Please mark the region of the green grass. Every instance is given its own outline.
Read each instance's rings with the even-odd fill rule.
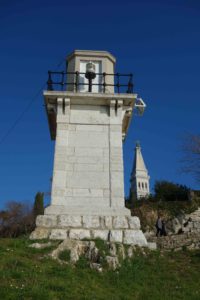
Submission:
[[[44,249],[34,249],[27,247],[31,242],[27,239],[0,239],[0,299],[19,300],[28,299],[38,300],[77,299],[111,299],[115,300],[120,299],[169,300],[178,299],[185,300],[200,299],[200,278],[199,274],[200,264],[200,251],[187,251],[161,253],[157,251],[151,252],[144,256],[138,250],[131,261],[125,261],[120,269],[116,271],[106,271],[99,273],[89,268],[88,263],[84,257],[74,266],[62,265],[55,261],[50,259],[47,255],[52,248]]]

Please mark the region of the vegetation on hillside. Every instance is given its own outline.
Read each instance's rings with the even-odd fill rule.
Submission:
[[[187,214],[191,213],[196,210],[200,207],[200,191],[191,191],[188,187],[170,182],[166,181],[156,181],[154,188],[154,194],[146,198],[142,198],[138,200],[132,194],[126,203],[126,206],[131,209],[132,215],[139,217],[141,222],[142,230],[146,231],[147,230],[155,229],[155,223],[158,215],[162,215],[165,220],[171,219],[179,215],[183,214]]]
[[[37,215],[45,213],[44,212],[44,206],[43,202],[44,194],[39,192],[35,195],[35,199],[33,207],[31,207],[25,203],[13,201],[7,203],[4,209],[0,211],[0,237],[13,237],[15,238],[25,234],[31,233],[34,230],[35,226],[35,220],[37,216]]]
[[[61,265],[47,256],[52,247],[45,249],[34,249],[28,247],[31,242],[27,239],[0,239],[0,291],[1,299],[17,300],[26,299],[40,300],[79,299],[123,299],[132,300],[136,299],[161,300],[186,299],[191,300],[200,298],[200,279],[199,275],[200,261],[200,251],[194,251],[190,252],[186,251],[161,253],[157,251],[149,252],[146,255],[141,252],[136,252],[133,259],[124,261],[121,268],[115,271],[106,271],[99,273],[89,268],[87,262],[83,259],[74,267],[67,265]]]

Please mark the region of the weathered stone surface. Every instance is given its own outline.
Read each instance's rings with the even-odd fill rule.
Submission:
[[[116,257],[110,256],[106,256],[105,260],[106,260],[107,263],[109,268],[113,270],[115,270],[120,266],[119,261],[117,255]]]
[[[62,240],[67,239],[68,233],[66,229],[53,229],[52,228],[51,233],[49,238],[53,240]]]
[[[58,218],[58,228],[61,227],[59,228],[71,227],[73,228],[82,227],[82,223],[81,221],[82,217],[80,216],[61,215],[59,215]]]
[[[113,228],[116,229],[124,229],[128,228],[128,225],[127,218],[123,216],[117,216],[113,218]]]
[[[130,244],[137,245],[143,247],[147,247],[147,242],[145,237],[142,231],[140,230],[124,230],[124,234],[123,243],[126,244]]]
[[[42,228],[38,227],[31,233],[30,238],[31,240],[44,239],[48,238],[50,233],[50,230],[46,228]]]
[[[111,256],[116,256],[117,255],[117,251],[116,244],[114,242],[110,242],[112,243],[109,243],[109,251]]]
[[[95,239],[98,238],[103,239],[101,240],[107,241],[108,239],[108,235],[109,231],[107,230],[92,230],[91,233],[91,237]]]
[[[50,242],[46,242],[48,243],[34,243],[28,246],[31,248],[39,249],[43,249],[51,246],[53,244]]]
[[[151,250],[156,250],[157,248],[157,244],[154,242],[148,242],[148,243],[147,247]]]
[[[122,242],[123,233],[122,230],[112,230],[111,229],[110,234],[109,238],[110,236],[110,241],[113,242]]]
[[[118,256],[124,260],[126,258],[125,249],[123,244],[119,244],[118,247]]]
[[[43,227],[52,228],[57,226],[57,216],[53,215],[39,215],[38,217],[37,215],[36,222],[36,226],[39,227]]]
[[[104,219],[105,223],[105,227],[109,229],[113,228],[112,227],[112,216],[105,216]]]
[[[130,229],[134,229],[136,230],[140,229],[140,221],[138,217],[134,216],[129,216],[127,217],[129,226]]]
[[[102,264],[96,263],[90,263],[90,268],[95,270],[99,272],[102,272],[103,270],[102,266],[100,265]]]
[[[69,232],[69,237],[70,239],[74,239],[79,240],[87,238],[90,239],[91,237],[90,230],[84,229],[70,229]]]
[[[83,228],[99,228],[100,226],[100,220],[99,216],[83,216]]]

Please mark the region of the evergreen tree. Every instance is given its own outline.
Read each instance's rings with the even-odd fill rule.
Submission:
[[[35,218],[39,215],[43,215],[44,213],[44,193],[38,192],[35,197],[34,205],[33,209],[33,213]]]

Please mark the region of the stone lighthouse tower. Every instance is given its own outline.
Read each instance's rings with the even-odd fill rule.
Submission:
[[[140,228],[140,223],[138,218],[130,216],[130,211],[124,206],[124,188],[122,142],[126,135],[137,96],[133,92],[132,75],[115,73],[115,57],[108,52],[104,51],[82,51],[76,50],[67,57],[67,68],[65,72],[49,72],[48,89],[43,92],[51,137],[55,142],[55,150],[51,199],[51,203],[45,210],[44,216],[39,216],[36,222],[37,228],[31,235],[32,239],[40,238],[61,239],[72,239],[95,238],[99,237],[105,240],[109,240],[140,245],[146,245],[146,240]]]

